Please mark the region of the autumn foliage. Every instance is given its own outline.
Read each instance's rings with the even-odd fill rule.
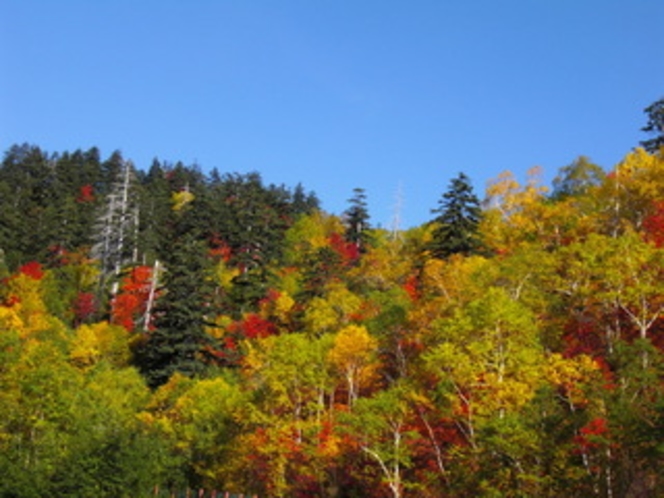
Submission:
[[[350,237],[347,219],[310,207],[298,209],[287,191],[264,188],[256,176],[207,177],[181,165],[136,176],[150,196],[132,204],[151,213],[122,235],[129,248],[107,250],[120,263],[117,270],[92,255],[80,228],[99,226],[93,207],[105,205],[105,193],[114,190],[97,178],[82,177],[59,212],[77,231],[63,227],[32,255],[21,252],[31,239],[13,226],[22,244],[2,240],[8,248],[0,282],[0,496],[139,496],[212,492],[277,497],[630,497],[663,495],[661,436],[664,426],[664,158],[636,149],[606,175],[585,158],[561,169],[551,194],[533,170],[523,183],[509,172],[490,182],[479,218],[473,209],[472,234],[464,233],[464,219],[452,232],[461,239],[472,235],[473,247],[451,253],[432,250],[432,239],[450,231],[439,227],[447,218],[396,233],[355,224]]]

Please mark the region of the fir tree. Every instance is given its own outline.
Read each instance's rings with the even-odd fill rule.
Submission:
[[[157,387],[165,383],[176,371],[190,376],[200,374],[205,368],[205,353],[212,340],[204,330],[213,307],[213,291],[211,275],[211,264],[207,243],[196,228],[196,207],[187,205],[173,213],[171,236],[172,242],[162,255],[164,270],[161,293],[154,310],[154,329],[138,352],[137,363],[150,386]]]
[[[361,188],[354,188],[353,195],[348,201],[350,204],[349,208],[344,212],[346,228],[345,239],[356,246],[359,252],[364,252],[368,243],[370,242],[370,232],[369,215],[365,190]]]
[[[433,221],[436,225],[433,231],[430,247],[431,254],[437,258],[443,259],[454,254],[462,254],[466,255],[476,253],[479,249],[480,244],[477,238],[477,232],[480,216],[480,207],[478,199],[474,193],[468,177],[461,172],[457,178],[453,179],[448,190],[439,201],[439,207],[431,212],[439,214]]]

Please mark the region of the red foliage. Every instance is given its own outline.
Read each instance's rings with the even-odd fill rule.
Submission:
[[[643,227],[645,234],[645,239],[650,242],[654,243],[658,248],[664,247],[664,201],[659,201],[654,204],[654,208],[652,213],[643,220]]]
[[[236,330],[244,335],[244,337],[251,339],[267,337],[276,333],[276,326],[271,322],[253,313],[248,315],[240,322],[236,323],[232,329]]]
[[[589,450],[599,448],[604,444],[604,439],[608,436],[609,430],[606,418],[598,417],[591,420],[579,430],[579,434],[575,436],[574,441],[577,446],[576,452],[586,452]]]
[[[94,295],[90,293],[79,292],[73,304],[74,315],[76,324],[80,324],[85,322],[93,316],[96,311],[96,301]]]
[[[417,275],[410,275],[403,286],[403,288],[409,296],[412,301],[417,301],[421,296],[419,282]]]
[[[44,274],[41,263],[34,261],[32,261],[27,263],[20,267],[19,272],[20,273],[29,277],[35,280],[40,280],[43,278]]]
[[[328,240],[332,249],[339,255],[344,263],[351,263],[357,261],[361,255],[358,247],[355,243],[346,241],[339,233],[333,233]]]
[[[597,329],[597,325],[596,321],[588,317],[580,317],[569,321],[565,328],[564,341],[566,345],[564,352],[564,356],[569,357],[585,354],[595,357],[603,355],[606,349],[602,335]]]
[[[112,323],[120,324],[129,331],[133,331],[136,318],[145,313],[150,292],[152,273],[152,268],[148,266],[139,266],[132,269],[129,273],[122,281],[121,289],[117,296],[113,299],[111,313],[111,319]]]
[[[79,194],[77,198],[76,197],[76,202],[81,203],[90,203],[95,201],[94,192],[94,188],[91,184],[87,184],[80,187]]]
[[[128,293],[120,294],[113,300],[112,313],[112,322],[123,326],[128,331],[132,331],[134,327],[134,319],[137,315],[140,307],[140,301],[136,295]]]

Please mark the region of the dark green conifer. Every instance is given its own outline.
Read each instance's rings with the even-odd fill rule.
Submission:
[[[364,252],[371,239],[369,231],[371,227],[369,221],[370,218],[368,209],[366,191],[361,188],[353,188],[353,196],[347,201],[351,204],[344,213],[344,217],[346,226],[345,237],[346,241],[354,244],[359,252]]]
[[[448,190],[439,201],[439,207],[431,212],[439,214],[433,221],[436,225],[434,229],[430,249],[431,253],[434,257],[442,259],[454,254],[462,254],[467,255],[475,253],[480,249],[480,243],[477,237],[477,231],[481,213],[479,201],[474,192],[468,177],[461,172],[457,178],[453,179]]]
[[[648,123],[641,130],[654,136],[653,138],[646,140],[640,142],[640,145],[649,152],[654,153],[660,150],[660,148],[664,147],[664,98],[662,98],[647,107],[644,111],[648,117]]]
[[[191,376],[202,373],[206,365],[205,359],[207,347],[211,345],[211,338],[204,330],[209,318],[213,313],[213,289],[211,276],[212,264],[208,254],[209,249],[207,242],[196,227],[196,208],[194,200],[180,211],[173,212],[170,243],[161,256],[164,266],[161,295],[156,304],[154,316],[154,329],[137,353],[137,363],[150,386],[157,387],[165,383],[176,372]]]

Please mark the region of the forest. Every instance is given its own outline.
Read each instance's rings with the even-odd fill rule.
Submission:
[[[31,144],[10,146],[0,167],[0,497],[120,497],[177,496],[183,489],[202,497],[224,492],[263,497],[608,497],[654,497],[664,495],[664,266],[664,150],[661,136],[642,143],[608,171],[582,156],[559,169],[549,189],[536,167],[522,180],[507,172],[490,181],[481,200],[463,172],[451,180],[426,224],[399,231],[372,227],[364,188],[354,189],[343,214],[323,212],[317,195],[301,186],[266,185],[259,174],[203,173],[198,166],[156,161],[145,172],[117,152],[103,159],[98,149],[51,153]],[[661,132],[663,101],[650,107],[650,132]]]

